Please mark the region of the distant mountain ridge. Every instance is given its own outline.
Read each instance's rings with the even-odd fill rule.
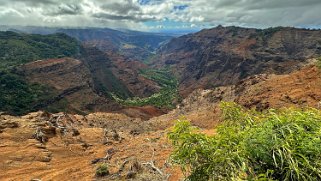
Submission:
[[[83,43],[87,45],[96,47],[100,50],[104,52],[112,52],[120,54],[131,60],[136,60],[143,61],[147,59],[154,54],[158,47],[162,44],[170,40],[174,35],[162,33],[141,32],[137,31],[129,30],[118,30],[107,28],[61,28],[39,27],[33,27],[15,26],[11,27],[9,26],[0,28],[0,29],[5,30],[23,33],[34,34],[41,34],[45,35],[57,33],[63,33],[75,38]]]
[[[199,32],[182,36],[177,38],[173,38],[170,42],[162,46],[157,53],[157,58],[153,60],[156,67],[171,67],[174,73],[179,77],[180,83],[180,91],[182,95],[186,96],[195,89],[200,88],[211,88],[223,85],[232,85],[245,78],[252,75],[264,73],[274,73],[279,74],[288,73],[304,65],[308,59],[317,57],[321,55],[321,30],[312,30],[281,27],[265,29],[264,30],[251,28],[229,27],[218,26],[212,29],[205,29]]]

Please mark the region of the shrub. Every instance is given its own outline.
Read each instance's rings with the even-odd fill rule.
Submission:
[[[171,157],[172,161],[180,165],[188,180],[321,180],[321,115],[320,111],[309,108],[303,110],[290,108],[288,109],[276,110],[270,109],[263,113],[244,109],[240,106],[233,103],[222,103],[221,107],[223,114],[224,122],[216,129],[217,133],[213,136],[208,136],[199,132],[196,128],[192,127],[188,121],[184,120],[180,120],[169,134],[169,138],[174,146],[174,151]]]
[[[103,163],[104,164],[99,165],[96,170],[96,176],[99,176],[100,177],[108,175],[109,173],[107,164]]]
[[[317,67],[321,69],[321,58],[320,56],[317,60],[317,64],[316,62]]]

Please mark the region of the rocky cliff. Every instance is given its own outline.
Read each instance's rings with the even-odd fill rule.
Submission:
[[[306,63],[307,59],[321,55],[321,31],[317,30],[312,30],[289,28],[271,28],[262,30],[258,29],[219,26],[212,29],[206,29],[194,34],[187,35],[173,39],[168,43],[161,47],[158,52],[158,57],[155,61],[155,64],[160,67],[168,66],[172,68],[174,73],[179,77],[180,83],[180,93],[185,96],[197,88],[209,88],[224,85],[234,84],[242,79],[252,75],[263,73],[272,73],[281,74],[288,73],[299,68]]]

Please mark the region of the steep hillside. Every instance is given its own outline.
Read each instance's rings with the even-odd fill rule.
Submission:
[[[148,67],[141,62],[135,61],[126,61],[124,57],[118,54],[110,53],[105,53],[99,50],[95,47],[88,46],[84,45],[82,51],[82,55],[80,58],[89,69],[94,82],[94,86],[97,92],[103,93],[105,96],[110,97],[112,93],[124,99],[135,96],[140,97],[147,97],[159,91],[160,87],[158,86],[157,82],[145,78],[139,74],[140,70]]]
[[[121,111],[123,107],[113,99],[112,95],[116,95],[121,98],[125,99],[136,96],[139,97],[148,97],[159,91],[160,87],[158,83],[140,75],[140,70],[148,67],[137,61],[127,61],[121,55],[110,53],[109,55],[94,47],[82,45],[76,40],[64,34],[42,35],[29,35],[20,33],[8,32],[1,32],[1,35],[5,37],[0,43],[2,50],[0,65],[1,71],[0,86],[0,111],[16,115],[24,114],[31,111],[42,110],[46,110],[54,112],[61,111],[76,113],[87,113],[95,111]],[[130,114],[141,116],[139,110],[137,114]],[[143,112],[142,116],[147,116]]]
[[[78,55],[80,50],[80,44],[76,39],[69,37],[64,34],[40,35],[33,35],[11,32],[0,32],[0,69],[7,69],[8,67],[17,65],[25,63],[36,60],[48,58],[67,57],[65,56],[72,57]]]
[[[262,30],[236,27],[224,27],[220,26],[215,28],[203,30],[197,33],[187,35],[173,39],[159,49],[157,58],[154,61],[158,67],[172,67],[174,73],[179,77],[180,83],[180,91],[182,95],[186,96],[197,88],[209,88],[217,86],[234,84],[242,79],[252,75],[263,73],[274,73],[279,74],[288,73],[306,64],[305,60],[321,55],[321,31],[290,28],[271,28]]]
[[[32,111],[36,111],[36,105],[41,102],[45,101],[52,98],[56,94],[50,87],[38,84],[29,83],[22,77],[10,72],[0,71],[0,111],[13,115],[18,115],[25,114]]]
[[[99,96],[94,88],[94,81],[88,68],[79,60],[68,58],[63,58],[57,59],[42,60],[29,63],[19,67],[18,73],[25,77],[29,82],[49,86],[55,93],[55,95],[49,99],[38,103],[35,108],[37,110],[48,110],[54,112],[60,111],[84,113],[92,111],[110,111],[120,109],[120,105],[116,104],[113,100],[103,96]]]
[[[117,54],[112,53],[108,53],[108,57],[112,60],[112,65],[111,69],[113,73],[127,88],[130,94],[139,97],[147,97],[152,95],[157,92],[159,92],[161,88],[157,82],[153,80],[147,78],[141,74],[141,70],[148,69],[149,67],[143,63],[138,61],[126,61],[126,58]]]
[[[70,113],[86,114],[94,112],[114,112],[123,113],[132,117],[138,117],[144,119],[148,119],[165,113],[164,110],[151,106],[145,106],[141,107],[133,106],[127,106],[118,102],[113,99],[112,94],[122,95],[124,93],[143,97],[158,91],[159,85],[151,80],[145,78],[141,76],[132,68],[131,71],[125,70],[119,73],[126,65],[120,58],[118,64],[105,67],[109,59],[99,59],[102,61],[107,61],[96,64],[98,59],[94,57],[88,58],[87,61],[83,61],[71,58],[66,58],[42,60],[31,62],[23,65],[17,68],[16,73],[22,77],[25,77],[27,82],[32,85],[31,90],[27,89],[25,93],[21,91],[25,90],[15,86],[23,97],[16,101],[17,96],[11,96],[9,100],[5,99],[6,110],[1,107],[1,110],[14,115],[19,114],[24,114],[31,111],[44,110],[52,112],[57,112],[62,111]],[[16,109],[10,105],[16,102],[19,106],[23,101],[27,101],[29,107],[21,113]],[[129,80],[133,80],[136,84],[131,84]],[[6,93],[0,97],[8,97]],[[31,93],[35,90],[36,95]],[[129,78],[124,80],[121,78]],[[46,85],[43,87],[38,85]],[[30,99],[34,97],[37,99]]]
[[[56,58],[68,56],[75,57],[79,55],[80,51],[80,44],[76,39],[69,37],[64,34],[40,35],[32,35],[10,32],[0,32],[0,72],[1,76],[0,81],[1,88],[0,89],[1,96],[0,97],[0,110],[12,114],[24,114],[28,112],[37,110],[38,104],[51,99],[57,95],[55,91],[49,85],[34,83],[36,82],[28,82],[25,76],[17,75],[17,67],[26,63],[36,61],[40,59]]]
[[[255,108],[261,110],[269,108],[278,108],[294,106],[300,106],[304,107],[306,106],[318,108],[321,108],[321,73],[320,68],[311,65],[301,69],[300,71],[296,71],[290,74],[286,75],[273,75],[269,78],[262,80],[264,81],[252,80],[246,80],[241,82],[237,86],[236,92],[242,92],[239,96],[235,101],[246,107],[251,108]]]

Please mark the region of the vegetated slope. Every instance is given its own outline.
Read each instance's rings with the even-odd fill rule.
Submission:
[[[104,52],[109,52],[118,53],[124,56],[128,59],[133,60],[139,60],[141,61],[145,60],[153,54],[154,52],[162,43],[167,41],[173,37],[167,35],[161,34],[140,32],[136,31],[122,30],[122,31],[105,28],[90,28],[86,29],[60,29],[56,31],[64,33],[70,36],[76,38],[85,44],[96,47],[100,50]]]
[[[41,59],[63,57],[68,56],[73,57],[78,56],[80,49],[80,43],[75,39],[62,34],[56,34],[44,36],[45,35],[32,35],[10,32],[0,32],[0,70],[1,78],[0,83],[1,87],[0,106],[0,110],[13,114],[24,114],[30,111],[34,111],[37,104],[48,99],[50,99],[56,94],[49,86],[42,84],[35,84],[27,82],[25,77],[16,74],[16,67],[23,64]]]
[[[124,61],[120,56],[117,60],[112,61],[109,56],[103,53],[95,47],[82,47],[81,56],[77,59],[70,58],[50,59],[31,62],[18,67],[16,72],[27,79],[31,83],[45,85],[55,92],[55,96],[45,101],[39,103],[36,108],[55,112],[60,111],[75,113],[85,113],[101,111],[120,111],[125,107],[115,101],[112,96],[114,94],[124,99],[134,96],[146,97],[158,91],[159,87],[157,83],[145,78],[141,78],[138,74],[139,69],[133,68],[129,70],[123,69],[128,62]],[[135,66],[140,62],[130,62]],[[122,80],[123,77],[131,79]],[[130,80],[134,81],[132,84]]]
[[[84,63],[79,60],[70,58],[61,58],[59,59],[54,59],[42,60],[28,63],[21,66],[18,69],[19,74],[25,77],[29,82],[44,85],[51,88],[51,91],[55,92],[54,96],[46,100],[40,101],[35,106],[34,110],[47,110],[53,112],[57,112],[62,111],[66,112],[87,113],[91,111],[107,111],[118,110],[121,106],[111,99],[107,97],[99,95],[94,86],[94,81],[91,73]]]
[[[63,57],[73,57],[79,54],[80,49],[80,45],[77,40],[66,35],[61,33],[57,34],[47,35],[33,35],[11,32],[0,32],[0,69],[7,69],[8,67],[17,65],[41,59]]]
[[[61,111],[76,113],[86,113],[100,111],[121,111],[124,106],[119,104],[113,99],[112,95],[116,95],[122,99],[126,99],[134,96],[141,97],[148,97],[159,91],[160,87],[158,83],[141,75],[139,70],[148,67],[137,61],[127,61],[122,56],[111,53],[107,54],[95,47],[81,45],[78,41],[63,34],[45,35],[29,35],[10,32],[2,32],[3,36],[8,35],[0,46],[7,50],[1,57],[2,72],[1,83],[1,95],[0,99],[1,105],[0,110],[11,114],[18,115],[37,110],[46,110],[54,112]],[[140,111],[136,115],[141,116]],[[147,116],[144,112],[142,116]]]
[[[138,88],[131,90],[127,89],[126,82],[118,78],[118,75],[113,73],[114,71],[114,66],[109,62],[108,64],[109,59],[100,54],[96,51],[89,49],[92,54],[84,54],[87,58],[83,61],[71,58],[66,58],[42,60],[28,63],[17,68],[17,73],[26,78],[29,83],[35,84],[46,85],[53,94],[45,100],[37,101],[32,110],[46,110],[52,112],[57,112],[62,111],[70,113],[74,113],[87,114],[93,112],[118,112],[125,113],[133,117],[141,117],[145,119],[164,113],[162,111],[154,107],[132,108],[128,108],[124,105],[120,104],[112,98],[113,93],[122,96],[141,94],[141,96],[149,96]],[[157,83],[147,79],[147,81],[143,80],[137,80],[137,85],[143,86],[145,90],[151,89],[155,86],[158,87]],[[130,76],[132,72],[127,73],[125,69],[123,75],[124,76]],[[131,79],[135,81],[135,73]],[[121,69],[115,68],[118,72]]]
[[[167,66],[172,67],[174,73],[179,77],[180,85],[180,93],[185,96],[197,88],[210,88],[223,85],[231,85],[236,83],[242,79],[252,75],[263,73],[272,73],[281,74],[288,73],[300,67],[305,64],[307,59],[319,56],[321,53],[321,31],[291,28],[271,28],[262,30],[256,29],[233,27],[224,27],[220,26],[212,29],[206,29],[194,34],[185,35],[181,37],[175,38],[168,43],[164,45],[159,49],[157,57],[154,61],[157,66],[162,67]]]
[[[321,70],[313,65],[307,65],[299,70],[289,74],[283,75],[271,75],[263,74],[251,76],[243,80],[236,85],[222,86],[211,89],[204,90],[200,89],[194,91],[182,101],[177,108],[167,114],[153,118],[149,121],[154,122],[160,127],[167,128],[173,124],[172,120],[176,119],[183,115],[195,125],[204,128],[211,129],[218,124],[220,119],[218,105],[222,101],[235,102],[245,107],[260,110],[264,110],[270,108],[274,108],[278,109],[284,107],[307,107],[321,108]]]
[[[84,47],[82,50],[82,57],[80,57],[82,61],[90,71],[91,76],[93,80],[94,88],[95,90],[105,96],[110,97],[112,96],[110,94],[114,92],[123,97],[127,98],[127,97],[131,96],[131,92],[129,92],[126,86],[112,73],[112,69],[113,63],[111,59],[104,53],[94,47]]]
[[[46,101],[49,97],[49,100],[54,94],[51,88],[43,85],[37,84],[32,84],[28,83],[25,79],[15,74],[1,71],[0,74],[0,111],[2,111],[12,115],[18,115],[25,114],[31,111],[36,111],[35,106],[40,102]]]

